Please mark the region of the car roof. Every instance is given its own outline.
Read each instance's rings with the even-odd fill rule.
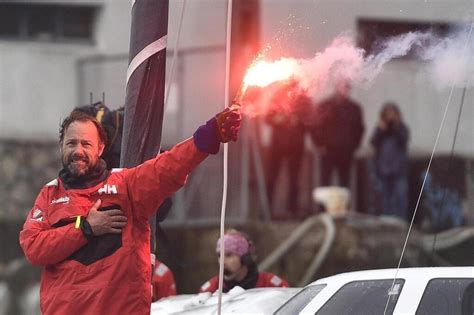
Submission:
[[[299,314],[313,314],[318,310],[343,286],[348,283],[355,281],[364,281],[393,279],[395,278],[404,280],[404,284],[393,314],[414,314],[427,284],[431,279],[448,278],[474,278],[474,266],[470,267],[424,267],[414,268],[384,269],[357,271],[344,273],[320,279],[311,283],[307,287],[314,285],[325,285],[325,288],[310,302],[306,306]]]
[[[460,277],[474,277],[474,266],[468,266],[464,267],[419,267],[394,269],[396,268],[388,269],[380,269],[359,271],[347,272],[324,278],[322,278],[310,284],[310,285],[328,282],[329,281],[340,281],[344,282],[360,280],[367,280],[388,279],[397,277],[398,278],[416,278],[414,279],[453,277],[459,278]]]

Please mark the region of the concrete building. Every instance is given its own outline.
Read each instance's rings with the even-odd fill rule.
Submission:
[[[0,152],[3,168],[0,172],[9,181],[3,184],[5,193],[0,199],[0,211],[10,214],[26,212],[41,184],[39,179],[31,187],[17,162],[23,160],[14,154],[26,155],[25,160],[34,159],[21,149],[33,144],[49,148],[40,161],[49,165],[48,171],[41,171],[41,163],[36,161],[37,173],[45,177],[42,182],[55,175],[58,166],[55,145],[59,123],[74,106],[88,103],[92,92],[95,101],[101,100],[104,92],[106,104],[113,108],[123,105],[125,97],[125,81],[128,58],[131,0],[37,0],[31,1],[17,0],[0,2]],[[281,46],[290,57],[311,58],[330,44],[333,39],[342,33],[349,32],[357,35],[363,23],[389,22],[396,28],[408,23],[416,23],[428,25],[463,24],[470,26],[474,15],[474,6],[471,0],[354,1],[260,0],[260,45]],[[226,26],[226,0],[193,0],[186,2],[175,75],[172,80],[171,92],[164,124],[163,146],[167,147],[191,135],[195,128],[223,106],[224,92]],[[446,104],[450,98],[450,88],[440,89],[431,81],[426,63],[413,59],[397,59],[389,62],[371,86],[365,89],[356,87],[352,95],[363,105],[366,134],[359,156],[366,157],[370,152],[367,139],[375,125],[381,105],[389,99],[398,103],[411,130],[410,153],[412,157],[426,157],[431,153]],[[454,154],[468,161],[474,156],[473,131],[474,109],[472,103],[472,89],[468,88],[459,127]],[[456,88],[451,98],[451,104],[436,152],[441,155],[450,153],[462,89]],[[183,0],[171,0],[169,14],[168,69],[171,63]],[[187,212],[179,213],[176,219],[179,223],[190,216],[198,221],[207,215],[217,218],[221,194],[216,188],[211,197],[215,202],[198,204],[197,218]],[[210,179],[217,187],[221,187],[220,160],[219,156],[206,163],[207,172],[215,173]],[[248,197],[239,197],[230,201],[234,217],[241,217],[242,206],[248,203]],[[184,198],[177,201],[179,206],[192,207]],[[19,176],[26,181],[20,188],[14,186]],[[473,172],[472,162],[466,162],[466,170]],[[472,194],[472,175],[466,189]],[[239,159],[237,163],[248,163]]]

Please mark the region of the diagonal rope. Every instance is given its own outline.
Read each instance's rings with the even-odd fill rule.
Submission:
[[[224,244],[223,240],[225,225],[225,218],[227,195],[228,173],[228,143],[224,143],[223,168],[223,186],[221,210],[220,227],[220,240],[221,238],[220,246],[219,269],[219,273],[218,280],[219,278],[218,293],[218,307],[217,311],[218,315],[221,315],[222,299],[223,280],[224,258]],[[229,108],[229,96],[230,74],[230,61],[231,35],[232,13],[232,6],[233,2],[232,0],[228,0],[227,11],[226,41],[226,54],[225,83],[224,102],[225,108]]]
[[[454,150],[457,138],[460,121],[462,111],[466,92],[467,86],[465,86],[462,93],[461,100],[458,113],[453,140],[451,148],[450,157],[448,163],[447,174],[448,184],[452,177],[451,170],[453,162]],[[444,191],[439,210],[437,218],[438,223],[441,217],[441,212],[444,206],[447,194],[447,186]],[[430,257],[431,262],[433,262],[433,257],[435,250],[435,246],[437,239],[438,231],[436,231],[433,241]]]
[[[422,195],[424,188],[431,166],[436,148],[439,141],[440,135],[443,128],[446,116],[451,102],[454,89],[454,82],[453,82],[441,122],[439,127],[434,145],[425,174],[420,191],[412,217],[407,233],[399,260],[397,266],[394,278],[389,293],[393,291],[396,280],[406,248],[417,212]],[[467,39],[464,48],[466,50],[469,42],[474,25],[474,22],[471,24]],[[384,315],[385,315],[387,310],[391,295],[389,294],[387,300],[384,311]]]

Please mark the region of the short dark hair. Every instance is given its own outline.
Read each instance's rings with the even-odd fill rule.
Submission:
[[[70,125],[72,123],[76,121],[85,122],[90,121],[95,125],[99,135],[99,138],[106,147],[107,143],[107,135],[105,130],[101,124],[92,116],[82,111],[78,110],[73,110],[69,115],[69,116],[64,119],[61,124],[59,132],[59,143],[62,143],[66,131]]]

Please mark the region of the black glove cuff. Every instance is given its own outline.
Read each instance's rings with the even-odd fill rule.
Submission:
[[[89,240],[94,237],[94,235],[91,227],[88,221],[84,219],[85,220],[82,220],[80,224],[80,228],[82,232],[88,240]]]

